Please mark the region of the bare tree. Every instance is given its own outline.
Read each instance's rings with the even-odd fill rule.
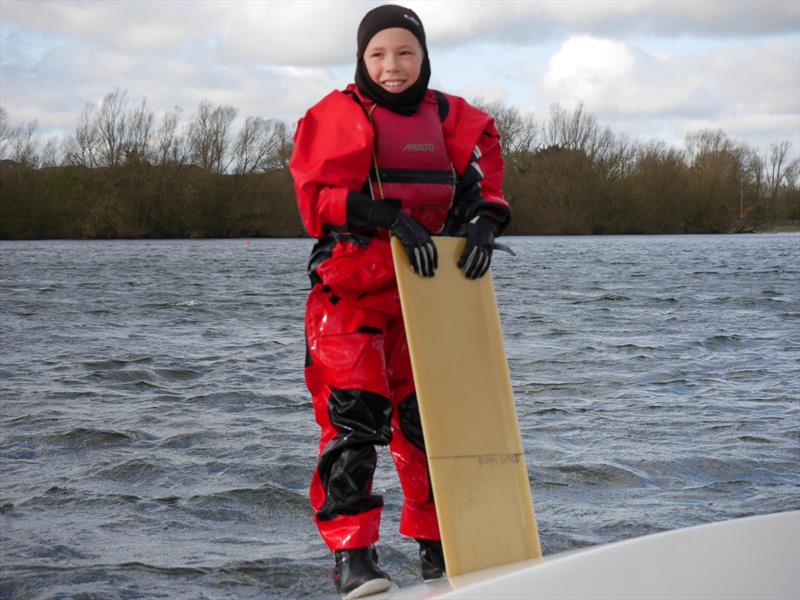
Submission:
[[[761,201],[764,195],[764,191],[765,187],[764,182],[765,166],[764,159],[760,153],[753,149],[748,149],[746,160],[746,169],[747,177],[755,192],[757,202]]]
[[[230,127],[238,112],[238,110],[230,106],[222,106],[216,108],[211,114],[211,166],[213,171],[218,174],[226,172],[231,163],[232,159],[229,152],[230,140]]]
[[[228,149],[230,142],[230,127],[238,111],[234,108],[229,106],[223,106],[212,109],[212,105],[204,99],[200,104],[196,118],[190,123],[188,138],[190,156],[193,164],[217,173],[224,173],[230,164],[230,159]]]
[[[609,127],[602,128],[596,123],[586,140],[583,149],[588,155],[594,159],[606,161],[610,160],[614,155],[624,151],[625,142],[621,140],[618,140]],[[590,117],[593,121],[595,117]]]
[[[181,110],[178,106],[163,115],[162,122],[157,134],[158,153],[157,162],[163,165],[169,162],[181,165],[186,161],[186,153],[178,130],[178,126]]]
[[[233,147],[234,172],[240,175],[249,173],[267,168],[268,163],[277,152],[281,141],[273,132],[277,122],[270,120],[268,121],[260,117],[250,117],[246,119],[238,135]]]
[[[714,157],[723,153],[731,152],[734,148],[734,144],[721,129],[702,129],[697,131],[688,133],[685,139],[685,144],[687,155],[687,159],[690,166],[703,168],[708,166],[708,162]]]
[[[292,128],[283,121],[274,121],[271,136],[271,146],[274,150],[272,154],[265,163],[265,170],[287,170],[294,148],[293,137],[294,133]]]
[[[579,103],[571,114],[557,103],[551,106],[549,117],[543,128],[543,135],[546,146],[555,146],[575,150],[580,150],[589,154],[597,151],[600,133],[595,117],[584,110],[583,104]]]
[[[41,153],[40,166],[43,167],[54,167],[59,165],[58,157],[58,145],[55,139],[51,138],[50,137],[44,146]]]
[[[771,144],[766,154],[764,162],[766,191],[771,203],[775,202],[778,196],[778,192],[787,181],[787,176],[791,174],[796,167],[797,159],[793,161],[789,161],[789,152],[791,148],[791,142],[786,141],[776,144]]]
[[[505,153],[511,154],[532,151],[535,147],[538,130],[534,119],[529,115],[522,115],[516,107],[508,107],[501,101],[487,102],[480,98],[475,98],[472,103],[477,107],[492,116],[499,134],[502,148]]]
[[[116,166],[121,164],[125,156],[126,132],[128,125],[125,113],[126,99],[127,92],[117,89],[104,97],[97,115],[97,126],[99,137],[101,163],[106,166]]]
[[[65,141],[63,151],[65,163],[89,168],[99,166],[99,132],[95,115],[96,107],[92,104],[86,104],[80,115],[74,136],[70,137]]]
[[[721,129],[704,129],[688,133],[685,139],[686,155],[691,175],[690,180],[691,213],[688,220],[693,228],[702,230],[723,231],[733,219],[737,219],[743,212],[744,179],[747,171],[747,148],[731,140]]]
[[[7,111],[0,105],[0,159],[5,158],[6,148],[6,143],[10,133],[10,126]]]
[[[610,129],[606,128],[602,133],[598,142],[594,150],[605,169],[607,177],[613,179],[620,179],[627,176],[632,172],[636,165],[638,150],[637,146],[623,137],[617,137],[613,135]]]
[[[212,166],[212,145],[211,120],[212,106],[207,100],[203,100],[199,105],[197,114],[188,126],[188,149],[191,162],[195,165],[210,170]]]
[[[11,160],[24,165],[32,167],[38,166],[39,158],[38,151],[38,140],[34,137],[38,128],[38,122],[34,120],[25,124],[13,127],[10,132],[9,138],[10,154]]]
[[[126,161],[133,162],[141,162],[150,163],[153,157],[152,140],[155,112],[148,108],[146,98],[141,103],[129,113],[125,119],[127,123],[126,139],[124,142]]]
[[[800,181],[800,158],[796,158],[789,162],[785,171],[786,188],[790,190],[796,190]]]
[[[598,144],[597,139],[599,135],[599,127],[594,116],[584,111],[583,103],[579,103],[565,122],[566,126],[564,137],[567,141],[569,146],[573,148],[582,150],[591,156]]]

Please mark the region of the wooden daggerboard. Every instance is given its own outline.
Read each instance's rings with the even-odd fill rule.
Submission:
[[[541,557],[541,551],[497,307],[490,272],[480,279],[468,280],[456,264],[465,245],[464,238],[434,237],[438,252],[438,270],[433,278],[422,278],[412,271],[404,246],[396,238],[392,238],[392,249],[403,312],[448,576],[453,577],[485,568]]]

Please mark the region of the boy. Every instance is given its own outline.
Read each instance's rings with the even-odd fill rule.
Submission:
[[[330,94],[308,111],[298,125],[291,164],[299,210],[308,233],[317,239],[307,267],[312,285],[306,308],[307,356],[305,374],[321,433],[319,457],[309,490],[316,525],[335,558],[334,581],[342,597],[354,598],[386,590],[390,585],[389,577],[378,565],[374,545],[378,539],[382,497],[372,493],[372,477],[377,464],[375,445],[389,445],[405,496],[399,533],[418,540],[424,580],[444,576],[444,561],[389,242],[390,234],[402,241],[415,271],[422,277],[434,277],[439,259],[430,233],[467,236],[467,246],[458,263],[468,278],[483,277],[490,265],[494,240],[509,224],[510,210],[502,194],[503,160],[493,119],[457,97],[428,89],[430,66],[424,29],[418,15],[402,6],[384,5],[367,12],[359,27],[355,84]]]

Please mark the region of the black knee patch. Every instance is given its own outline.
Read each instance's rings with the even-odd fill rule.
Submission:
[[[328,403],[329,416],[332,424],[340,434],[336,437],[348,438],[354,444],[369,442],[380,445],[387,445],[391,440],[391,425],[392,407],[388,398],[371,392],[360,390],[343,390],[332,388]]]
[[[359,514],[383,505],[382,497],[368,493],[378,458],[374,445],[388,445],[391,440],[391,421],[392,409],[390,401],[383,396],[362,390],[343,390],[332,388],[328,403],[329,416],[332,424],[337,430],[337,437],[327,445],[319,459],[318,471],[326,493],[326,502],[317,515],[318,520],[328,520],[342,514]]]
[[[412,393],[398,404],[398,410],[400,425],[402,432],[409,441],[420,450],[425,451],[425,445],[416,393]]]
[[[381,496],[368,493],[377,462],[377,454],[373,445],[368,445],[359,447],[350,447],[340,452],[338,456],[331,464],[325,481],[326,495],[326,500],[323,506],[317,514],[317,518],[322,521],[331,519],[342,514],[359,514],[384,505]]]

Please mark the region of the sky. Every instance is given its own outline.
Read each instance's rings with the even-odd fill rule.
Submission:
[[[689,0],[407,1],[402,4],[418,12],[426,29],[432,70],[431,87],[467,98],[500,101],[541,122],[555,103],[570,109],[581,103],[603,126],[637,141],[660,140],[679,147],[689,131],[721,128],[730,138],[760,148],[789,139],[795,156],[800,153],[800,0]],[[353,79],[357,28],[365,12],[383,2],[357,0],[235,1],[134,0],[80,1],[0,0],[0,102],[13,125],[37,119],[42,136],[70,135],[85,104],[98,102],[115,89],[126,90],[129,101],[146,103],[161,113],[180,106],[185,120],[192,117],[201,101],[238,108],[240,120],[251,115],[293,122],[331,90],[344,88]]]

